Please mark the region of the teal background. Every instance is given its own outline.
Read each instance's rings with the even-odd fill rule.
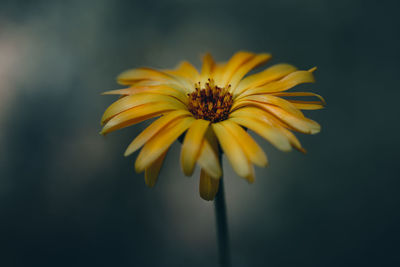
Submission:
[[[217,60],[226,60],[237,50],[273,53],[272,63],[289,62],[305,70],[317,65],[316,84],[300,86],[297,90],[313,91],[324,96],[328,104],[325,110],[305,113],[322,125],[322,132],[316,136],[297,135],[309,154],[279,152],[262,139],[256,138],[269,156],[270,167],[256,170],[256,181],[252,186],[235,175],[225,159],[224,166],[233,266],[398,266],[400,262],[399,249],[399,98],[399,5],[397,1],[326,0],[240,1],[113,1],[109,0],[87,1],[0,1],[0,266],[218,266],[213,204],[202,200],[198,193],[198,169],[192,178],[183,177],[179,164],[179,142],[170,149],[157,186],[151,190],[144,185],[143,174],[134,173],[134,157],[122,157],[126,146],[149,122],[113,133],[106,137],[99,136],[101,114],[115,98],[99,94],[104,91],[119,88],[114,79],[124,69],[143,66],[170,68],[185,58],[200,67],[200,55],[209,50]]]

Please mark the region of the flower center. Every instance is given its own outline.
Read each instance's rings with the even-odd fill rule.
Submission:
[[[203,119],[208,120],[212,122],[217,122],[222,121],[227,119],[229,115],[229,112],[233,103],[232,94],[230,93],[224,88],[219,87],[215,85],[213,80],[208,79],[208,82],[205,83],[205,88],[202,89],[199,81],[195,86],[195,91],[189,94],[188,109],[193,114],[196,119]],[[228,90],[230,86],[229,84]]]

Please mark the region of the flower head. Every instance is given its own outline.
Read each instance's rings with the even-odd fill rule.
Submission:
[[[102,135],[143,121],[155,117],[159,117],[134,139],[125,152],[125,157],[142,148],[136,160],[135,167],[137,172],[145,171],[145,183],[151,187],[155,184],[165,156],[172,143],[184,134],[181,153],[181,163],[184,175],[192,176],[196,163],[201,167],[200,182],[200,196],[207,200],[212,200],[218,191],[219,180],[222,174],[220,155],[224,153],[237,174],[250,182],[254,181],[254,165],[267,166],[267,158],[264,152],[248,133],[247,129],[254,132],[267,140],[279,150],[288,151],[293,147],[299,151],[306,152],[292,131],[315,135],[321,130],[319,124],[305,117],[301,110],[313,110],[323,108],[325,101],[320,95],[307,92],[286,92],[298,84],[315,82],[312,72],[316,69],[298,70],[290,64],[277,64],[258,73],[246,76],[248,72],[268,61],[271,56],[265,53],[257,54],[246,52],[238,52],[226,63],[216,63],[209,53],[204,56],[202,68],[199,73],[189,62],[183,62],[174,70],[157,70],[149,68],[139,68],[123,72],[118,78],[118,82],[128,88],[110,91],[104,94],[120,94],[121,98],[108,107],[102,118]],[[316,97],[317,101],[305,101],[292,98],[305,96]]]

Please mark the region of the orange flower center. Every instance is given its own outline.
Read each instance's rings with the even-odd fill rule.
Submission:
[[[208,120],[212,122],[217,122],[225,120],[228,118],[230,109],[231,109],[233,102],[232,94],[230,93],[224,88],[219,87],[215,85],[213,80],[208,79],[208,82],[205,83],[205,88],[201,88],[201,83],[195,84],[195,91],[189,94],[188,109],[193,114],[196,119],[201,119]],[[231,88],[229,84],[228,89]]]

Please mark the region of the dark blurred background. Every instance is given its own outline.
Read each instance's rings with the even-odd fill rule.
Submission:
[[[183,177],[179,164],[179,144],[175,144],[169,153],[158,183],[154,189],[146,188],[142,174],[135,174],[133,165],[135,157],[123,158],[125,147],[149,122],[102,137],[98,134],[102,112],[116,98],[99,94],[104,91],[119,88],[114,79],[124,69],[142,66],[169,68],[186,59],[200,66],[199,56],[208,50],[219,60],[226,60],[238,50],[273,53],[272,63],[289,62],[305,70],[318,65],[317,83],[299,88],[324,95],[328,103],[327,109],[306,113],[322,124],[322,132],[314,136],[298,135],[309,154],[279,152],[265,141],[257,139],[269,155],[270,167],[257,170],[256,182],[251,186],[235,175],[228,163],[224,161],[227,204],[234,266],[399,266],[399,124],[399,6],[397,1],[328,0],[236,1],[175,0],[171,1],[39,1],[0,1],[0,266],[218,266],[213,203],[202,200],[198,194],[198,170],[192,178]]]

